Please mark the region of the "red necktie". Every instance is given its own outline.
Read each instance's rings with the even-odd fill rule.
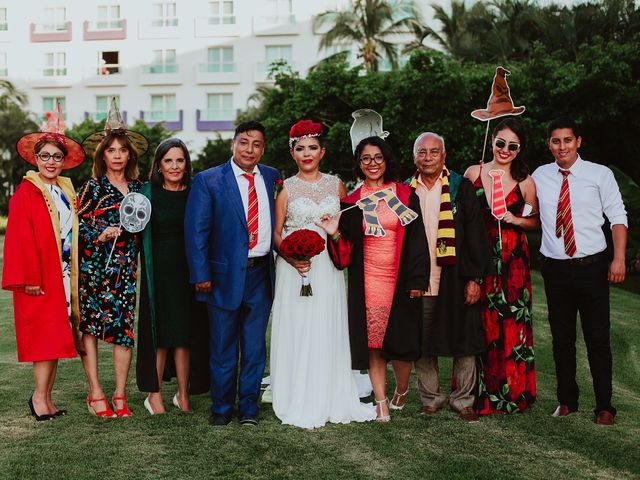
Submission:
[[[249,249],[253,248],[257,245],[258,239],[258,201],[256,192],[254,175],[246,173],[242,175],[249,181],[248,190],[248,199],[247,222],[247,226],[249,234]]]
[[[576,246],[572,218],[568,176],[571,171],[559,169],[559,171],[563,176],[561,188],[558,203],[556,221],[556,237],[559,238],[562,234],[564,238],[564,248],[567,255],[571,257],[576,254]]]
[[[501,179],[504,174],[503,170],[495,169],[487,172],[492,179],[492,195],[491,212],[496,219],[501,220],[505,215],[507,211],[506,201],[504,195],[503,187]]]

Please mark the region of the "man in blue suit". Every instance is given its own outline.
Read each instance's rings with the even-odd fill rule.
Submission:
[[[281,177],[276,169],[258,164],[264,152],[265,144],[264,126],[257,122],[244,122],[237,127],[231,146],[233,156],[227,163],[206,170],[195,176],[186,207],[185,226],[186,251],[190,269],[191,282],[195,284],[198,300],[207,302],[210,327],[211,412],[210,423],[214,426],[225,426],[230,423],[237,395],[240,423],[244,425],[257,425],[260,386],[266,360],[265,334],[273,298],[275,271],[273,258],[274,184]],[[240,375],[236,373],[240,357]]]

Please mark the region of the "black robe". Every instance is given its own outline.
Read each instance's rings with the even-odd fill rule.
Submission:
[[[408,290],[427,290],[430,264],[427,241],[421,214],[419,200],[415,193],[407,185],[397,184],[397,197],[406,205],[419,214],[419,218],[407,225],[404,230],[395,291],[381,353],[386,360],[397,360],[414,361],[420,357],[421,335],[421,298],[409,299]],[[331,240],[328,241],[329,252],[335,265],[341,269],[348,265],[348,313],[352,368],[358,370],[369,369],[369,359],[364,288],[364,256],[363,243],[364,239],[362,210],[357,207],[342,213],[340,221],[341,238],[337,244]],[[344,199],[342,209],[351,206],[361,197],[359,189]]]
[[[456,254],[456,264],[442,267],[436,314],[426,327],[425,350],[422,355],[433,356],[457,357],[481,354],[486,349],[484,331],[480,313],[480,301],[470,306],[465,305],[464,288],[467,282],[476,278],[483,278],[492,272],[491,252],[484,225],[480,205],[476,198],[472,183],[454,172],[450,172],[450,180],[459,182],[454,201],[452,198],[452,209],[455,228]],[[455,180],[451,179],[454,175],[460,178]]]

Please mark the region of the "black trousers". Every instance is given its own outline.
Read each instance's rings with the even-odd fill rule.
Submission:
[[[557,398],[558,402],[574,410],[578,409],[579,388],[576,382],[576,329],[577,313],[580,313],[584,339],[593,382],[596,403],[595,414],[605,409],[615,415],[617,410],[611,405],[612,387],[612,356],[610,344],[610,319],[609,286],[607,278],[608,262],[604,257],[586,265],[575,264],[570,261],[545,260],[541,270],[544,281],[548,307],[548,317],[552,335],[557,384]]]

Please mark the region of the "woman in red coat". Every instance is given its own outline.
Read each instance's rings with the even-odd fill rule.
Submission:
[[[17,149],[21,157],[37,168],[37,172],[29,171],[10,200],[8,221],[5,239],[2,288],[13,291],[17,352],[19,362],[33,362],[35,389],[28,401],[31,413],[37,421],[50,420],[67,413],[55,406],[51,396],[59,359],[75,357],[80,338],[78,330],[77,269],[77,243],[78,223],[75,208],[75,192],[70,179],[59,176],[62,170],[75,167],[84,160],[84,152],[81,146],[59,132],[64,128],[56,119],[49,118],[49,132],[28,134],[18,142]]]

